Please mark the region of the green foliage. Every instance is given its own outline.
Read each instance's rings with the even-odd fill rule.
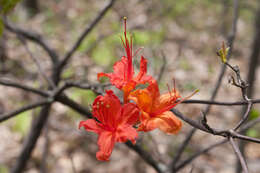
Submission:
[[[72,69],[74,68],[67,68],[62,74],[62,78],[66,79],[72,77],[75,73],[76,72]]]
[[[247,136],[255,138],[259,137],[259,133],[258,130],[254,129],[249,129],[246,134]]]
[[[195,87],[197,86],[190,82],[186,83],[183,85],[184,90],[193,91],[197,89],[199,87]]]
[[[260,112],[258,110],[254,109],[252,109],[249,116],[249,120],[253,120],[259,117]]]
[[[0,5],[1,9],[0,14],[6,14],[13,9],[20,0],[0,0]]]
[[[76,100],[80,100],[83,105],[87,106],[91,104],[92,104],[92,103],[96,97],[96,94],[91,90],[75,89],[73,92],[71,97]]]
[[[170,16],[175,17],[179,16],[180,15],[184,15],[188,13],[193,5],[194,5],[195,1],[196,0],[174,0],[176,1],[168,0],[164,0],[166,1],[162,1],[162,2],[166,8],[167,7],[171,9],[170,11],[165,10],[168,12],[169,12]]]
[[[150,39],[150,36],[148,32],[144,32],[136,31],[133,33],[134,41],[136,42],[133,42],[137,45],[144,45],[148,43]]]
[[[114,53],[114,49],[112,45],[102,44],[100,44],[102,45],[93,50],[92,55],[92,57],[95,63],[99,65],[106,66],[108,66],[112,64],[115,60]]]
[[[192,68],[189,62],[186,58],[181,58],[179,62],[179,66],[186,71],[188,71],[192,69]]]
[[[163,40],[165,36],[165,34],[164,30],[160,30],[162,31],[157,32],[159,31],[154,32],[156,31],[133,31],[133,33],[134,45],[143,46],[148,44],[151,45],[156,45],[160,44]]]
[[[0,165],[0,173],[8,173],[9,172],[7,167],[1,164]]]
[[[21,133],[23,135],[25,135],[30,126],[31,120],[32,116],[31,118],[32,111],[28,111],[21,113],[12,119],[14,122],[13,127],[12,125],[12,129],[13,131]]]
[[[0,37],[2,35],[4,27],[2,18],[0,18]]]
[[[71,98],[74,100],[80,100],[78,101],[82,103],[81,104],[87,107],[88,107],[92,104],[96,97],[96,94],[91,90],[75,89],[74,89],[72,93]],[[83,117],[76,112],[72,110],[70,110],[68,114],[72,119],[78,119]]]
[[[3,15],[7,14],[10,10],[11,11],[20,0],[0,0],[0,36],[2,35],[4,28],[2,16]]]
[[[80,52],[84,53],[92,46],[94,45],[92,44],[95,44],[97,38],[97,34],[93,32],[94,33],[92,33],[87,37],[88,38],[83,40],[85,41],[83,41],[78,49]]]
[[[256,128],[252,128],[250,129],[246,132],[247,136],[253,137],[255,138],[259,137],[259,130],[255,129]],[[252,109],[250,112],[249,116],[249,120],[253,120],[258,118],[260,113],[257,109]]]

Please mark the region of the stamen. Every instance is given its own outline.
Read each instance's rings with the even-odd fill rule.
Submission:
[[[126,23],[127,17],[122,18],[124,19],[124,31],[126,34]]]
[[[196,89],[192,94],[183,98],[178,102],[176,103],[178,104],[190,98],[196,94],[198,91],[199,93],[199,89]]]
[[[167,84],[168,92],[169,92],[171,99],[172,97],[171,92],[168,82]]]
[[[176,82],[174,78],[171,80],[173,81],[174,93],[176,90]]]
[[[144,49],[144,47],[141,47],[137,49],[134,54],[133,57],[135,57],[140,50]]]
[[[132,35],[130,35],[130,55],[132,58],[132,49],[133,51],[132,47],[133,43],[132,42]]]

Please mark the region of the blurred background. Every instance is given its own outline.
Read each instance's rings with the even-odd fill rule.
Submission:
[[[209,100],[218,78],[222,64],[215,53],[227,39],[232,29],[233,11],[233,0],[220,0],[216,1],[206,0],[117,0],[105,16],[82,43],[62,74],[63,80],[86,81],[93,83],[98,83],[96,76],[98,72],[111,72],[113,64],[123,56],[124,52],[120,37],[123,33],[123,17],[127,16],[127,27],[133,38],[134,50],[142,48],[134,58],[134,64],[138,67],[141,54],[148,60],[148,74],[158,77],[163,66],[164,71],[160,81],[160,89],[162,93],[167,91],[167,83],[172,84],[172,78],[176,80],[177,88],[183,97],[189,95],[196,89],[201,90],[191,99]],[[58,173],[62,172],[75,173],[152,173],[156,172],[152,167],[148,165],[133,151],[123,144],[117,144],[114,149],[109,162],[101,162],[96,160],[95,154],[98,149],[96,134],[78,130],[78,122],[85,119],[69,108],[59,103],[54,103],[48,122],[39,140],[25,171],[29,173],[42,172]],[[41,34],[51,48],[55,49],[61,57],[72,46],[83,30],[98,14],[109,1],[102,0],[24,0],[8,15],[9,21],[15,25],[27,30],[31,30]],[[15,35],[5,30],[0,40],[0,65],[1,77],[6,77],[34,87],[46,89],[46,83],[39,75],[38,70],[27,51]],[[258,56],[252,56],[252,53],[260,48],[254,45],[260,28],[255,25],[256,19],[260,18],[257,13],[260,2],[256,0],[239,1],[239,17],[237,23],[237,31],[233,45],[233,50],[230,64],[239,66],[243,78],[247,79],[249,75],[249,61]],[[7,173],[15,162],[33,120],[39,112],[40,108],[22,113],[14,118],[0,124],[0,173]],[[183,123],[183,128],[179,134],[174,136],[165,134],[157,130],[147,133],[140,133],[140,145],[147,151],[152,154],[159,163],[169,164],[180,145],[191,129],[190,125]],[[224,144],[207,153],[202,155],[179,172],[188,173],[193,166],[193,173],[227,173],[236,172],[236,158],[230,145]],[[221,129],[231,128],[239,119],[243,110],[242,106],[213,106],[209,114],[208,123],[213,127]],[[8,112],[39,99],[35,95],[4,86],[0,86],[0,113]],[[180,159],[184,159],[196,152],[223,138],[197,131]],[[241,91],[228,83],[228,77],[234,73],[228,69],[216,99],[220,101],[242,101]],[[258,144],[248,143],[245,147],[245,155],[247,156],[250,173],[259,173],[260,167],[260,148]],[[89,108],[96,96],[93,91],[73,88],[65,91],[67,95],[74,100]],[[48,76],[51,72],[51,62],[46,53],[38,46],[32,42],[27,42],[29,49],[40,62],[42,68]],[[206,105],[198,104],[181,104],[176,107],[186,115],[195,119],[199,117],[201,111],[205,109]],[[258,63],[254,61],[256,65],[254,87],[250,89],[252,98],[260,98],[259,88]],[[256,126],[247,131],[247,135],[254,137],[260,137],[259,131],[260,126]],[[251,119],[258,118],[260,109],[255,105],[250,114]]]

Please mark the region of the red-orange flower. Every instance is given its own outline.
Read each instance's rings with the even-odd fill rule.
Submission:
[[[129,140],[133,143],[135,143],[138,136],[137,131],[131,126],[138,121],[139,111],[135,104],[131,103],[124,104],[122,107],[119,100],[116,95],[115,96],[112,90],[107,90],[105,96],[98,96],[95,100],[93,104],[93,117],[96,119],[91,119],[84,121],[80,121],[79,128],[83,126],[87,131],[95,132],[99,135],[98,140],[99,151],[96,154],[97,160],[108,161],[113,149],[115,142],[125,142]]]
[[[150,83],[150,84],[147,88],[143,89],[139,89],[134,91],[130,93],[129,98],[131,100],[135,101],[141,111],[141,115],[140,119],[141,123],[138,128],[139,131],[145,131],[145,132],[158,128],[163,131],[169,134],[175,134],[181,129],[182,125],[182,122],[169,110],[171,109],[178,104],[181,97],[178,92],[175,88],[167,93],[160,95],[159,89],[156,81],[154,81]]]
[[[124,103],[128,102],[128,96],[130,92],[134,89],[137,84],[143,84],[151,80],[152,78],[151,76],[147,75],[146,76],[147,70],[147,60],[142,56],[141,55],[140,66],[140,70],[136,77],[135,75],[134,77],[134,71],[132,59],[133,59],[132,40],[132,38],[130,38],[130,43],[127,37],[126,30],[126,18],[124,18],[124,24],[125,28],[124,35],[124,39],[122,39],[122,42],[125,49],[126,55],[127,56],[122,56],[121,60],[116,62],[113,67],[113,73],[98,73],[98,79],[101,77],[105,76],[109,78],[110,78],[110,82],[118,88],[118,89],[123,90],[124,94]]]

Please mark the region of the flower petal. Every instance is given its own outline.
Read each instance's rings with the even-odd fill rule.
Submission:
[[[181,98],[181,97],[178,91],[174,89],[170,92],[165,93],[161,95],[160,94],[159,101],[160,104],[157,105],[155,109],[162,109],[166,108],[164,109],[168,108],[168,110],[167,111],[174,107],[177,103],[177,99]]]
[[[164,112],[164,113],[153,118],[147,119],[144,121],[142,123],[139,127],[138,130],[141,131],[148,131],[152,130],[156,128],[158,128],[162,131],[169,134],[174,134],[178,133],[182,126],[182,122],[171,112],[169,111]]]
[[[122,114],[119,118],[121,119],[119,120],[121,124],[126,124],[133,125],[138,122],[139,116],[139,110],[137,106],[135,104],[131,103],[126,103],[128,104],[124,104],[122,110]]]
[[[128,140],[130,140],[134,145],[136,142],[136,140],[138,136],[138,134],[136,130],[136,129],[131,126],[127,124],[123,124],[125,125],[120,126],[117,131],[116,134],[116,142],[121,142],[123,143],[127,141]]]
[[[98,140],[99,151],[96,154],[96,158],[99,160],[104,161],[108,161],[114,147],[115,141],[115,134],[112,134],[114,133],[107,131],[103,131],[105,132],[100,133]]]
[[[143,84],[150,81],[151,79],[152,81],[152,76],[146,75],[147,71],[147,60],[142,56],[141,55],[140,64],[140,70],[138,74],[135,78],[134,81],[135,79],[136,83],[141,84]]]
[[[151,95],[147,89],[138,89],[130,93],[129,98],[129,99],[134,101],[138,106],[140,109],[146,112],[150,112],[152,107],[153,100],[151,99],[153,99]]]
[[[147,86],[147,90],[150,94],[152,98],[153,102],[154,103],[156,103],[159,97],[160,97],[160,93],[158,85],[156,80],[152,79],[154,80],[151,80],[148,87]],[[152,104],[154,105],[156,104]]]
[[[103,130],[99,124],[100,123],[98,123],[93,119],[89,119],[85,121],[81,121],[79,124],[79,128],[84,127],[85,129],[85,130],[97,133],[98,134],[102,132]]]
[[[121,106],[120,101],[116,95],[114,94],[112,90],[106,90],[106,95],[104,96],[99,96],[94,100],[93,105],[93,116],[97,118],[102,124],[111,126],[112,127],[116,126],[116,121],[119,113],[121,113]]]
[[[119,89],[121,89],[127,82],[127,75],[128,69],[127,65],[128,61],[126,57],[123,56],[120,61],[118,61],[114,64],[113,69],[113,73],[98,73],[98,75],[97,76],[99,81],[100,77],[105,77],[103,76],[110,78],[110,82],[114,85]]]

